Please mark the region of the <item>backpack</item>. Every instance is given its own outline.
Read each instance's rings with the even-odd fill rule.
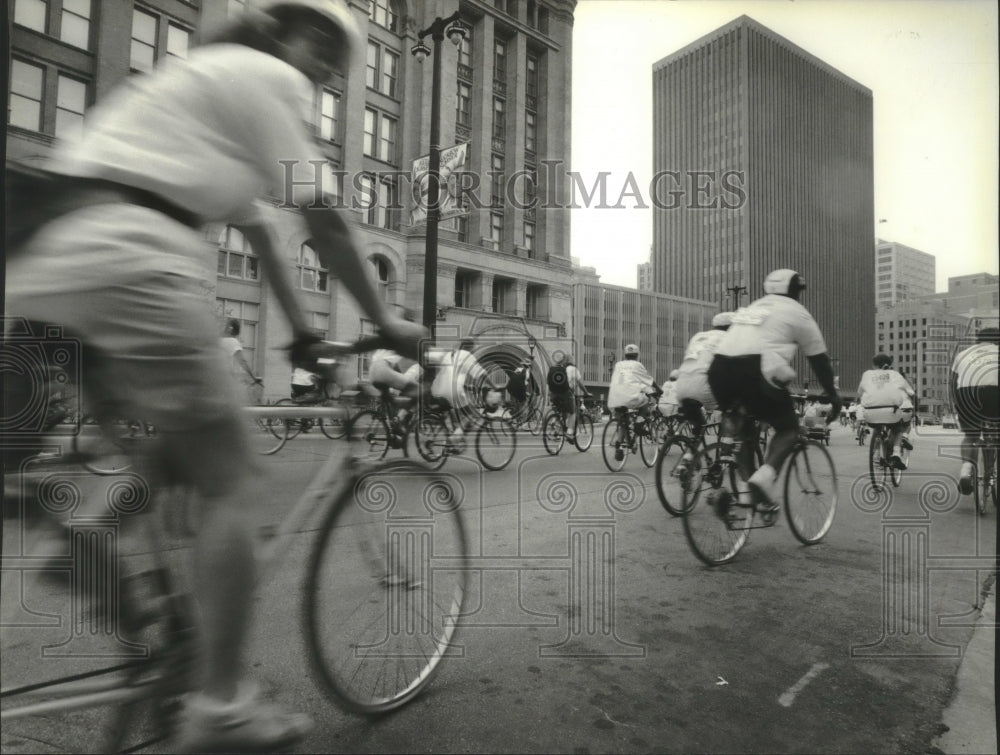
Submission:
[[[567,371],[564,364],[557,364],[550,367],[547,376],[547,383],[550,391],[557,394],[564,394],[570,391],[569,381]]]

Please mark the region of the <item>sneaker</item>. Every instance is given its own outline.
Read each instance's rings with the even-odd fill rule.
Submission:
[[[171,749],[176,752],[202,753],[217,752],[272,752],[290,747],[307,735],[313,728],[312,719],[307,715],[287,712],[260,700],[254,685],[248,695],[231,703],[219,703],[199,695],[192,696],[186,701],[179,724],[177,738]]]
[[[907,466],[903,460],[901,455],[901,451],[897,449],[889,456],[889,465],[893,468],[899,470],[905,470]]]
[[[620,447],[616,447],[614,455],[615,461],[622,461],[624,458],[624,450]]]
[[[913,451],[913,447],[911,443],[908,438],[904,436],[901,440],[901,445],[902,449],[909,451]]]
[[[753,473],[747,481],[751,494],[751,498],[761,510],[775,510],[779,507],[774,501],[773,493],[777,475],[774,469],[769,465],[765,464]]]

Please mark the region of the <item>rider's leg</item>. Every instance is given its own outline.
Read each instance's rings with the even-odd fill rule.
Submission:
[[[757,390],[747,397],[747,410],[760,420],[768,422],[774,430],[774,434],[769,443],[765,456],[764,464],[747,479],[752,492],[759,502],[774,504],[774,489],[778,472],[796,444],[799,432],[799,422],[791,396],[788,392],[771,385],[761,378],[757,384]],[[749,451],[752,459],[753,448],[756,438],[752,438],[748,443],[744,443],[744,451]]]

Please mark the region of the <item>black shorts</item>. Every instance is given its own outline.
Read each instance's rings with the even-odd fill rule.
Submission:
[[[976,433],[990,430],[989,424],[994,423],[993,431],[997,431],[994,424],[1000,422],[998,406],[998,388],[994,386],[959,387],[955,392],[954,400],[959,427],[964,433]]]
[[[741,404],[747,412],[759,421],[767,422],[779,432],[797,429],[799,424],[792,397],[787,391],[776,387],[767,382],[761,374],[761,355],[751,355],[735,357],[716,355],[708,370],[709,386],[722,411],[727,411]]]
[[[553,408],[565,415],[572,414],[575,410],[575,401],[572,393],[559,393],[550,391],[550,402]]]

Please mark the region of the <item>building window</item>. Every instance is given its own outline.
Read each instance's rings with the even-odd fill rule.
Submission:
[[[472,103],[471,86],[463,82],[458,82],[457,89],[456,124],[462,126],[471,127],[471,119]]]
[[[468,242],[469,236],[468,216],[466,215],[455,217],[455,228],[457,235],[459,241]]]
[[[363,175],[360,180],[362,193],[361,209],[365,211],[365,223],[390,230],[395,227],[395,214],[394,210],[398,209],[398,199],[396,183],[391,177],[386,177],[377,182],[373,175]]]
[[[548,319],[548,314],[546,305],[547,301],[547,291],[545,286],[529,285],[526,289],[526,316],[531,319]]]
[[[221,277],[253,281],[259,281],[259,261],[242,232],[230,226],[225,228],[220,235],[219,242],[217,274]]]
[[[504,203],[504,174],[505,170],[504,157],[495,153],[491,155],[491,170],[490,174],[491,182],[491,207],[503,207]]]
[[[256,370],[255,356],[257,345],[257,328],[259,320],[259,304],[252,302],[224,299],[216,299],[216,313],[222,323],[231,318],[237,319],[241,326],[239,340],[242,347],[244,356],[250,366]]]
[[[528,98],[528,106],[534,109],[538,94],[538,60],[536,56],[529,54],[526,60],[526,95]]]
[[[385,48],[382,53],[381,89],[382,93],[395,98],[397,93],[397,83],[399,72],[399,62],[400,56],[396,53]]]
[[[57,105],[55,127],[55,137],[63,139],[77,139],[82,133],[86,100],[86,83],[59,74],[57,93]]]
[[[318,255],[308,243],[304,243],[300,247],[297,260],[297,266],[299,273],[299,285],[302,290],[319,292],[324,293],[328,291],[328,270],[321,265]]]
[[[504,279],[494,279],[492,287],[492,312],[500,314],[506,314],[513,304],[512,289],[511,281]]]
[[[395,98],[397,94],[397,86],[400,56],[397,52],[384,48],[375,42],[369,40],[367,49],[366,66],[366,86],[385,95]]]
[[[472,81],[472,38],[473,30],[471,24],[465,22],[466,31],[466,35],[460,43],[458,47],[458,60],[457,73],[459,77]]]
[[[187,58],[191,32],[173,24],[168,24],[166,51],[166,55],[181,58]]]
[[[379,257],[375,257],[370,260],[373,269],[373,273],[376,290],[380,300],[384,303],[389,303],[389,266],[385,259]]]
[[[505,85],[506,79],[507,53],[507,44],[505,40],[499,38],[495,39],[494,60],[494,67],[493,76],[495,84],[499,84],[501,88]]]
[[[536,151],[536,117],[534,113],[530,111],[525,111],[525,148],[526,152],[530,152],[533,156]]]
[[[322,140],[333,142],[337,141],[338,135],[338,123],[341,104],[341,94],[323,88],[320,96],[319,135]]]
[[[131,40],[130,65],[133,70],[147,72],[152,70],[156,56],[156,45],[158,21],[157,17],[145,12],[135,9],[133,13]]]
[[[394,162],[396,158],[397,126],[397,120],[370,108],[365,109],[364,155],[388,162]]]
[[[63,6],[61,18],[60,38],[63,42],[82,49],[89,49],[90,20],[91,16],[91,0],[63,0]]]
[[[11,63],[11,80],[9,102],[8,124],[33,131],[41,131],[41,120],[44,72],[43,68],[15,59]]]
[[[478,274],[468,271],[457,271],[455,279],[455,289],[454,306],[462,308],[469,308],[473,307],[473,294],[475,285],[478,283]]]
[[[16,0],[14,6],[14,23],[44,34],[48,31],[46,23],[48,8],[48,3],[43,0]]]
[[[493,117],[493,139],[498,140],[502,142],[505,138],[505,103],[503,99],[499,98],[494,98]]]
[[[499,213],[490,213],[490,239],[499,247],[503,241],[503,215]]]
[[[523,231],[523,242],[524,248],[530,252],[534,252],[535,223],[525,221]]]
[[[373,22],[386,29],[393,32],[398,32],[400,24],[400,15],[398,11],[397,4],[391,0],[370,0],[369,5],[369,17]]]

